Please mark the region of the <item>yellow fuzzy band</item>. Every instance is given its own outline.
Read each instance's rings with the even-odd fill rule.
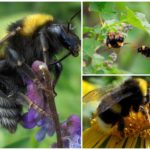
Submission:
[[[35,15],[30,15],[25,18],[24,17],[22,28],[20,32],[22,35],[26,36],[30,36],[41,26],[45,24],[50,21],[53,21],[53,16],[49,15],[41,14],[33,14]]]
[[[137,81],[141,90],[143,94],[143,96],[146,96],[147,94],[148,82],[146,80],[139,78],[134,79]]]

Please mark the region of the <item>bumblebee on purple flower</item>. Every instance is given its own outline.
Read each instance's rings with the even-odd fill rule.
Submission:
[[[55,99],[56,94],[55,89],[56,84],[59,78],[62,71],[62,66],[61,62],[69,56],[73,56],[75,57],[79,55],[80,47],[80,40],[78,36],[74,33],[71,27],[71,21],[81,12],[79,11],[73,15],[67,24],[60,24],[55,22],[53,16],[44,14],[36,14],[30,15],[22,19],[15,22],[8,27],[8,33],[5,37],[0,40],[0,46],[5,42],[4,55],[0,60],[0,106],[2,109],[0,112],[0,125],[6,129],[11,132],[15,132],[19,123],[21,123],[24,128],[31,129],[37,126],[41,128],[40,129],[36,136],[36,140],[40,141],[44,139],[46,135],[53,136],[56,132],[57,140],[55,146],[60,148],[67,147],[79,147],[79,141],[80,135],[75,133],[73,134],[69,131],[70,127],[74,129],[74,126],[67,125],[69,121],[72,124],[77,121],[76,119],[72,121],[68,120],[66,122],[65,132],[64,129],[64,123],[60,124],[58,112],[56,108]],[[58,54],[65,50],[66,48],[66,53],[59,59],[56,58],[57,54]],[[24,105],[30,106],[29,107],[28,111],[24,113],[23,110]]]
[[[44,97],[41,90],[39,90],[35,83],[30,80],[26,78],[24,82],[26,82],[27,86],[27,97],[32,101],[27,101],[30,103],[32,103],[30,108],[29,108],[28,112],[24,113],[22,117],[22,123],[23,127],[28,128],[26,129],[31,129],[37,126],[41,128],[40,129],[36,135],[36,139],[39,141],[43,140],[45,138],[46,134],[49,136],[53,136],[56,130],[55,128],[55,124],[53,120],[51,114],[52,116],[51,111],[44,99]],[[80,148],[81,146],[81,124],[80,119],[78,116],[74,115],[72,115],[65,121],[61,123],[60,124],[61,136],[63,144],[63,147],[68,148]],[[35,61],[32,66],[32,68],[36,74],[39,74],[40,70],[40,66],[46,67],[46,66],[43,62],[37,61]],[[58,143],[54,143],[52,147],[58,147]],[[40,109],[44,111],[44,113],[40,112],[39,108]],[[35,106],[32,106],[33,103]]]

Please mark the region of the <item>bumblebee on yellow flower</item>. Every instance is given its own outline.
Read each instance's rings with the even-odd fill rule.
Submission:
[[[150,92],[149,82],[143,76],[142,78],[136,77],[129,78],[124,81],[125,77],[119,77],[124,80],[123,83],[118,86],[119,82],[115,82],[118,88],[112,88],[106,91],[102,85],[98,90],[97,88],[90,92],[84,94],[83,103],[83,110],[84,120],[83,129],[84,127],[83,136],[83,147],[86,148],[127,148],[150,148],[150,116],[149,118],[150,111],[150,96],[149,90]],[[88,126],[85,118],[88,118],[85,112],[87,111],[90,103],[92,104],[92,102],[95,103],[95,111],[90,111],[90,116],[88,122],[91,122]],[[112,77],[95,77],[97,81],[111,81],[112,86],[115,80],[111,80]],[[85,89],[88,89],[88,84],[83,84],[83,90],[85,93]],[[105,86],[106,82],[103,82]]]

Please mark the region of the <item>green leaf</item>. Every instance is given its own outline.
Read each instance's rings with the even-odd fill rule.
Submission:
[[[149,33],[150,33],[150,24],[146,18],[145,14],[137,12],[136,15],[138,17],[146,31]]]
[[[85,26],[83,28],[83,33],[93,32],[94,30],[94,28]]]
[[[116,3],[101,2],[102,3],[96,2],[97,3],[93,2],[95,3],[90,3],[90,5],[89,10],[97,13],[103,18],[108,19],[113,18],[117,18],[116,14],[117,15],[115,8],[114,10],[115,4]]]
[[[100,42],[95,40],[95,39],[92,38],[88,39],[90,38],[85,38],[83,44],[84,50],[84,54],[85,54],[91,57],[93,54],[96,47],[99,46]]]
[[[29,139],[29,137],[24,137],[26,138],[23,138],[11,144],[6,145],[4,148],[18,148],[21,147],[19,148],[23,147],[27,147]]]
[[[113,9],[114,7],[115,6],[114,3],[100,2],[102,3],[96,2],[97,3],[93,2],[95,3],[91,3],[89,9],[90,7],[90,11],[92,11],[100,13],[111,13],[115,11]]]
[[[133,26],[145,31],[149,33],[150,35],[150,25],[146,18],[145,14],[141,13],[136,13],[132,11],[132,10],[127,7],[126,10],[127,8],[127,17],[126,15],[127,22]]]
[[[126,18],[128,22],[129,23],[135,27],[136,27],[142,30],[145,30],[141,22],[137,16],[136,16],[135,12],[134,12],[130,9],[128,7],[126,8],[127,10],[127,18]]]
[[[101,13],[101,12],[105,7],[107,4],[106,2],[100,2],[102,3],[96,2],[92,3],[90,3],[89,10],[95,12]]]

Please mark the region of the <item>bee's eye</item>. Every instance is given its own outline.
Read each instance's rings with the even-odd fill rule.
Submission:
[[[50,25],[52,26],[48,27],[48,31],[51,33],[56,33],[54,34],[59,35],[61,33],[61,29],[59,25]]]

